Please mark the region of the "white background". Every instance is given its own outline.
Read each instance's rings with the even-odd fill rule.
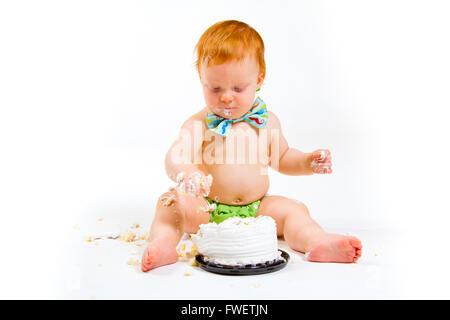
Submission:
[[[0,241],[1,250],[0,298],[60,298],[60,289],[65,270],[61,261],[67,254],[65,240],[73,225],[109,215],[138,217],[150,225],[156,198],[172,184],[164,173],[164,156],[184,120],[204,106],[201,89],[194,66],[194,46],[203,32],[215,22],[228,19],[242,20],[255,28],[265,41],[267,73],[260,95],[282,122],[283,131],[291,146],[307,152],[326,147],[332,151],[334,172],[331,176],[290,177],[271,172],[271,194],[285,195],[303,201],[316,219],[326,228],[337,224],[392,231],[398,235],[398,269],[404,277],[399,297],[450,298],[447,289],[449,207],[448,202],[448,119],[450,104],[450,45],[448,40],[450,5],[442,1],[195,1],[1,1],[0,6]]]

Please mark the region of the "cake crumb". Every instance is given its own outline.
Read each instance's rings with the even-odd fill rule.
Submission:
[[[120,240],[124,241],[125,242],[131,242],[135,240],[136,236],[136,234],[130,231],[127,231],[126,233],[121,236],[120,235]]]
[[[87,236],[85,240],[87,242],[92,242],[93,241],[91,236]]]
[[[253,286],[254,288],[258,288],[262,285],[259,283],[254,283]]]
[[[195,256],[198,252],[197,247],[194,243],[191,248],[190,253],[191,256]]]
[[[102,264],[98,264],[98,267],[102,267]]]
[[[374,256],[378,256],[378,253],[375,253]]]
[[[191,258],[189,262],[189,265],[193,267],[198,267],[198,263],[196,259],[194,258],[196,257],[192,258]]]
[[[100,222],[103,221],[103,217],[102,219],[101,217],[96,220]]]
[[[179,257],[181,258],[185,258],[186,256],[186,251],[185,253],[186,248],[186,244],[181,244],[177,251]]]
[[[179,261],[189,262],[187,263],[192,266],[197,266],[196,262],[194,261],[195,257],[198,253],[198,251],[196,245],[194,244],[188,249],[187,250],[186,243],[182,243],[178,248],[177,250]]]
[[[137,236],[137,240],[143,240],[143,241],[147,240],[148,236],[148,233],[145,233],[145,234],[138,237]]]
[[[134,266],[138,265],[139,262],[138,259],[130,258],[127,263],[129,265]]]
[[[188,271],[185,271],[184,275],[185,277],[193,275]]]
[[[177,199],[174,195],[170,194],[171,195],[162,196],[158,199],[163,203],[164,206],[172,206],[174,205],[174,201],[178,200]]]

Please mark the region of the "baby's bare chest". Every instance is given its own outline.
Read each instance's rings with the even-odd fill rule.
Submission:
[[[255,128],[244,122],[233,124],[232,129],[229,135],[225,137],[210,130],[206,130],[204,134],[204,138],[202,146],[202,157],[204,164],[208,165],[217,164],[242,164],[267,165],[270,149],[270,136],[268,128],[262,129]]]

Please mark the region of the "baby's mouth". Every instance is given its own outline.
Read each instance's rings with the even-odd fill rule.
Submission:
[[[225,105],[223,105],[219,107],[224,113],[231,112],[235,109],[237,108]]]
[[[224,111],[224,115],[227,116],[231,116],[233,108],[225,108]]]

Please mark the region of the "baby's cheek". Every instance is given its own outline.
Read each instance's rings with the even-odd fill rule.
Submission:
[[[217,111],[218,107],[217,107],[219,104],[219,100],[217,96],[213,94],[207,93],[205,93],[205,101],[207,105],[213,112]]]
[[[244,97],[241,98],[241,101],[242,105],[247,106],[247,108],[251,108],[251,107],[255,101],[255,94],[251,93],[253,94],[248,94]]]
[[[208,104],[209,108],[211,111],[212,112],[217,115],[221,115],[221,109],[216,106],[218,105],[214,104]]]

